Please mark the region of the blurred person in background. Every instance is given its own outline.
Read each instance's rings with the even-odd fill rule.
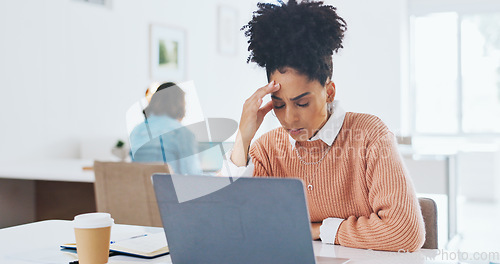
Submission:
[[[133,162],[145,162],[149,163],[162,162],[168,164],[173,169],[173,173],[182,174],[202,174],[199,158],[198,160],[198,144],[193,133],[181,124],[186,112],[185,97],[185,92],[173,82],[168,82],[160,85],[152,95],[149,104],[143,111],[144,117],[144,122],[136,126],[130,134],[131,152]],[[146,99],[151,92],[151,86],[146,93]]]

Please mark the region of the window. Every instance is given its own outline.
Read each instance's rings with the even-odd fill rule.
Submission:
[[[470,133],[493,132],[500,133],[500,13],[488,14],[462,16],[461,24],[461,37],[462,77],[463,111],[462,126],[463,132]]]
[[[412,19],[412,58],[413,62],[412,81],[414,113],[413,120],[413,133],[432,135],[500,133],[500,13],[484,13],[466,14],[459,12],[441,12],[415,16]]]

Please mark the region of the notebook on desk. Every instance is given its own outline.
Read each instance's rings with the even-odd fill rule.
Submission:
[[[169,250],[165,238],[165,234],[162,232],[153,234],[147,233],[142,233],[132,236],[125,238],[120,238],[111,241],[110,250],[110,255],[125,255],[149,259],[154,258],[168,254]],[[59,246],[64,249],[76,250],[76,243],[69,243]]]
[[[310,224],[303,186],[301,180],[291,179],[251,178],[236,178],[182,175],[153,174],[153,183],[173,263],[238,263],[242,264],[259,263],[298,263],[302,264],[327,263],[346,263],[348,259],[320,257],[316,260],[313,250],[310,229]]]

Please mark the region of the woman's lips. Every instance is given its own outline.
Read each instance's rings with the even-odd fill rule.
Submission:
[[[300,134],[306,130],[304,128],[300,128],[298,129],[288,129],[289,134],[293,136],[293,135],[297,135]]]

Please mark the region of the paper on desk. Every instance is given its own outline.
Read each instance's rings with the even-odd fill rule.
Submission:
[[[172,262],[168,259],[162,259],[158,258],[152,259],[139,259],[131,257],[125,256],[121,256],[117,255],[119,256],[114,256],[109,258],[109,260],[107,264],[135,264],[139,263],[143,264],[147,263],[148,264],[172,264]]]
[[[167,243],[164,232],[153,234],[148,234],[145,236],[124,240],[118,241],[112,245],[114,246],[118,246],[121,248],[148,253],[151,253],[157,251],[166,246],[167,246]]]

